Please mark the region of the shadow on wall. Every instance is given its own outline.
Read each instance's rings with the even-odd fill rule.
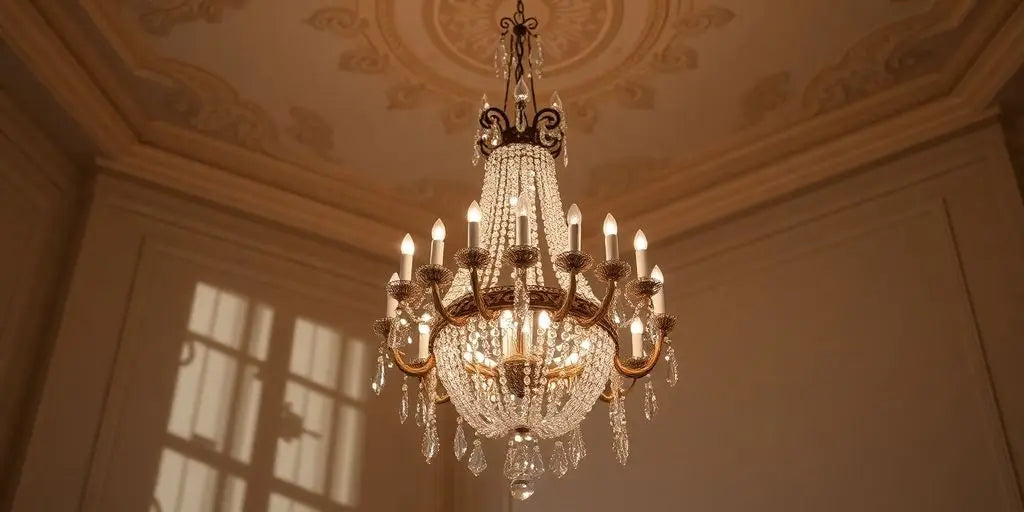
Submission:
[[[150,512],[185,512],[263,510],[274,512],[322,512],[351,509],[358,506],[365,418],[362,404],[366,397],[369,355],[365,342],[344,339],[336,329],[310,319],[276,313],[271,306],[203,282],[196,284],[187,331],[182,346],[173,400],[170,409]]]

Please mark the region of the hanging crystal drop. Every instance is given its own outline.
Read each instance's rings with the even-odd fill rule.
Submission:
[[[609,309],[609,320],[616,326],[621,328],[627,325],[632,319],[624,311],[624,309],[621,305],[622,294],[620,289],[616,288],[613,294],[612,305]]]
[[[526,318],[529,310],[529,296],[528,289],[526,285],[526,278],[525,269],[516,269],[516,273],[514,287],[514,308],[517,321],[522,325]]]
[[[562,441],[555,441],[554,446],[549,465],[553,474],[555,474],[557,478],[561,478],[567,473],[569,464]]]
[[[514,480],[523,476],[526,464],[526,457],[521,442],[510,442],[509,447],[507,450],[505,462],[503,468],[503,472],[506,478],[510,480]]]
[[[408,391],[407,376],[403,377],[402,391],[402,395],[400,405],[399,416],[401,424],[404,424],[408,418],[409,408],[409,400]]]
[[[537,34],[534,38],[534,46],[531,50],[530,61],[532,70],[537,78],[541,78],[543,75],[543,65],[544,61],[543,56],[543,47],[541,37]]]
[[[429,465],[438,452],[438,446],[439,444],[437,436],[438,436],[436,425],[429,425],[424,430],[424,434],[421,446],[421,453]]]
[[[562,143],[561,152],[563,159],[563,166],[566,167],[568,166],[568,160],[567,141],[567,137],[563,131],[562,138]]]
[[[419,390],[417,394],[417,404],[415,416],[415,420],[418,427],[423,426],[426,409],[424,390],[422,380],[419,382]]]
[[[385,384],[385,365],[383,355],[377,357],[377,365],[374,379],[371,383],[371,387],[375,394],[379,396]]]
[[[652,380],[649,375],[645,380],[644,389],[644,399],[643,410],[646,419],[650,421],[655,417],[658,411],[657,397],[656,397]]]
[[[515,87],[514,92],[514,96],[516,103],[527,103],[529,100],[529,89],[528,85],[525,80],[525,75],[520,77]]]
[[[521,479],[519,480],[513,480],[510,484],[510,493],[516,500],[521,501],[525,500],[534,494],[535,490],[533,482],[528,480]]]
[[[460,415],[457,419],[457,424],[454,442],[454,452],[457,460],[462,460],[468,449],[468,444],[464,433],[463,420]]]
[[[577,426],[573,431],[570,437],[569,451],[570,459],[573,468],[577,468],[579,464],[586,455],[586,450],[581,427]]]
[[[509,53],[506,44],[505,36],[500,36],[498,43],[495,49],[494,58],[494,65],[495,77],[504,79],[508,77],[508,71],[509,67],[508,62]]]
[[[668,374],[666,380],[670,387],[674,387],[678,381],[678,375],[677,360],[672,346],[668,345],[665,351],[665,360],[668,364]]]
[[[472,472],[474,476],[478,476],[486,469],[487,465],[486,459],[485,459],[480,439],[475,439],[473,443],[474,446],[468,461],[468,469]]]
[[[534,444],[532,450],[528,449],[523,451],[528,451],[526,463],[526,474],[531,480],[535,480],[541,477],[545,471],[545,468],[542,455],[539,444]]]

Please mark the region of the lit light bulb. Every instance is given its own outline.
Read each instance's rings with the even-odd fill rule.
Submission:
[[[648,249],[648,242],[646,237],[642,230],[638,230],[634,238],[634,249],[638,251],[644,251]]]
[[[469,207],[467,211],[467,218],[466,216],[468,222],[481,222],[482,214],[479,205],[477,201],[473,201]]]
[[[550,328],[552,321],[550,314],[546,311],[541,311],[538,316],[537,322],[540,329],[546,329]]]
[[[603,227],[603,232],[606,236],[613,235],[617,235],[617,230],[618,228],[616,219],[609,213],[606,216]]]
[[[406,234],[401,243],[400,249],[401,253],[400,266],[400,279],[406,281],[411,280],[412,273],[413,255],[415,251],[415,246],[412,238],[410,234]]]
[[[575,203],[570,206],[567,215],[567,224],[571,225],[575,224],[577,225],[581,223],[582,218],[581,211]]]
[[[642,334],[644,329],[643,322],[638,318],[634,318],[630,325],[630,330],[631,334],[637,335],[638,334]]]
[[[410,234],[406,234],[401,243],[401,253],[404,255],[413,255],[415,251],[415,245],[412,238]]]
[[[652,270],[651,274],[651,278],[659,282],[664,283],[664,276],[659,266],[655,265]]]
[[[428,334],[429,334],[430,330],[430,328],[428,324],[424,323],[420,323],[418,326],[418,331],[421,335]]]
[[[446,235],[446,229],[444,224],[441,219],[437,219],[432,228],[431,235],[432,233],[432,240],[441,241],[445,239]]]
[[[519,202],[519,198],[516,196],[510,196],[509,201],[509,203],[512,208],[516,208]]]

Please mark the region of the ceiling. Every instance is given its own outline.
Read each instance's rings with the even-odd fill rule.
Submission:
[[[435,215],[456,218],[479,192],[482,170],[471,165],[471,145],[481,94],[499,99],[504,84],[491,69],[499,18],[514,11],[514,1],[292,0],[284,3],[243,0],[36,0],[34,6],[142,143],[367,218],[389,228],[426,230]],[[1021,0],[630,0],[526,0],[527,13],[539,18],[546,69],[536,88],[543,101],[556,89],[568,104],[569,166],[559,171],[564,197],[601,216],[606,208],[622,216],[640,216],[660,206],[949,95]]]

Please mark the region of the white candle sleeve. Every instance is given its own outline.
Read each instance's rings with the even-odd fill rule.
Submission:
[[[638,319],[634,319],[631,324],[630,329],[632,336],[632,357],[638,359],[643,357],[643,323]]]
[[[443,265],[444,241],[442,240],[432,240],[431,247],[431,255],[430,260],[432,265]]]
[[[569,224],[569,251],[580,251],[580,226],[577,222],[576,224]]]
[[[605,246],[606,260],[608,261],[619,260],[618,242],[616,234],[605,235]]]
[[[649,271],[647,261],[647,250],[636,250],[636,269],[638,278],[644,278],[649,277]]]
[[[468,224],[468,247],[472,248],[476,248],[480,246],[480,223],[475,221],[470,221]]]
[[[418,359],[421,360],[425,360],[430,356],[429,350],[430,328],[425,324],[420,324],[419,332]]]
[[[525,215],[520,215],[517,219],[516,241],[517,245],[530,245],[529,236],[529,217]]]

